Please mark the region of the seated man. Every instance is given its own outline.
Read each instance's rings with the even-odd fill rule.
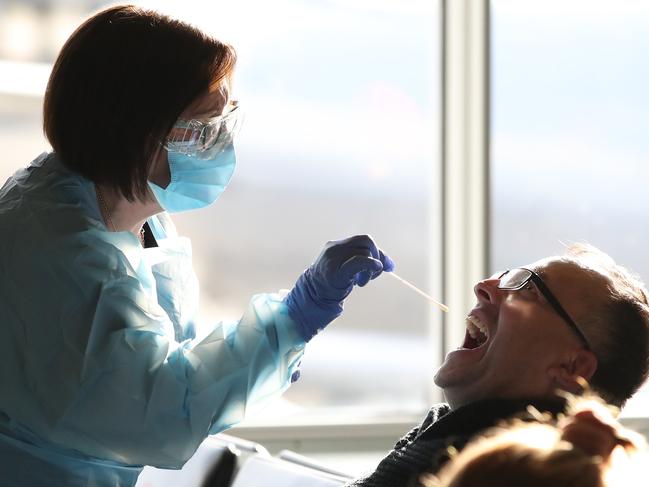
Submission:
[[[565,256],[547,258],[520,269],[513,269],[479,282],[474,288],[478,305],[467,315],[465,340],[461,347],[449,353],[433,379],[442,388],[448,403],[434,406],[422,423],[402,438],[371,474],[349,484],[358,487],[383,487],[418,486],[422,472],[436,472],[448,458],[448,447],[462,448],[473,435],[510,416],[524,417],[529,405],[542,412],[557,414],[563,410],[565,402],[557,391],[580,393],[584,378],[593,390],[611,404],[621,407],[646,379],[649,365],[649,297],[642,283],[605,254],[591,246],[579,245],[570,248]]]

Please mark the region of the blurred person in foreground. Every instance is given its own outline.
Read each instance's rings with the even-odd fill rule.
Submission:
[[[451,445],[460,450],[473,435],[505,418],[526,413],[529,404],[541,412],[556,415],[564,410],[565,402],[560,392],[578,393],[584,380],[608,403],[621,408],[646,379],[649,365],[649,315],[648,294],[641,281],[602,252],[592,246],[574,245],[562,256],[549,257],[520,268],[498,273],[474,286],[477,304],[467,315],[465,339],[459,348],[449,353],[433,379],[443,391],[448,402],[433,406],[422,423],[404,436],[372,472],[350,484],[359,487],[390,487],[417,486],[422,472],[436,472],[448,460],[447,447]]]
[[[393,265],[367,234],[329,243],[288,294],[272,293],[255,295],[240,321],[197,323],[198,283],[192,265],[190,239],[178,235],[169,214],[199,209],[212,204],[227,187],[235,168],[234,136],[240,123],[240,109],[230,92],[236,57],[234,49],[189,25],[155,12],[127,5],[111,7],[89,18],[67,40],[54,64],[44,99],[44,131],[53,149],[10,177],[0,191],[0,479],[2,487],[122,487],[134,485],[144,465],[180,469],[208,434],[217,433],[241,421],[245,413],[280,395],[298,376],[298,368],[306,343],[342,312],[342,302],[356,285],[363,286]]]
[[[423,480],[422,487],[547,487],[632,487],[646,484],[646,463],[649,459],[646,442],[642,436],[621,426],[615,419],[615,408],[608,407],[593,397],[586,399],[570,398],[567,414],[555,421],[548,415],[540,415],[538,424],[513,420],[488,430],[472,441],[458,454],[451,453],[451,459],[436,476],[429,476]]]

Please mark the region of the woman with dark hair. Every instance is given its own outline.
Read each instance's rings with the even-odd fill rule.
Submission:
[[[233,139],[240,120],[238,104],[230,98],[231,75],[236,61],[234,49],[177,20],[132,6],[116,6],[100,12],[83,23],[67,41],[53,67],[44,101],[44,129],[53,149],[10,178],[0,191],[0,474],[2,486],[133,486],[143,465],[179,469],[208,434],[219,432],[242,420],[246,409],[282,393],[296,377],[305,343],[342,312],[342,303],[355,284],[361,286],[394,266],[367,234],[329,243],[287,295],[265,294],[254,296],[245,315],[237,323],[220,323],[210,329],[194,328],[199,287],[192,269],[190,240],[178,236],[168,214],[204,207],[214,202],[227,185],[236,166]]]

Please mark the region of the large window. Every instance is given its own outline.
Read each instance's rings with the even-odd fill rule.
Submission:
[[[492,0],[492,7],[492,269],[502,269],[532,261],[544,256],[563,252],[564,244],[584,241],[594,244],[649,281],[649,228],[645,223],[649,199],[647,189],[649,181],[649,138],[645,135],[649,121],[649,70],[643,60],[649,47],[649,3],[630,0],[591,1],[573,0],[530,1]],[[627,407],[626,414],[646,414],[649,394],[643,391]]]
[[[195,20],[217,36],[220,32],[240,50],[235,91],[247,113],[238,146],[239,164],[235,179],[220,201],[210,209],[178,217],[178,225],[194,242],[207,317],[239,316],[251,294],[291,286],[299,273],[314,259],[325,241],[357,233],[370,233],[396,261],[400,274],[425,287],[429,277],[429,196],[436,167],[438,120],[437,12],[435,2],[293,1],[272,2],[256,1],[234,2],[224,10],[204,1],[201,8],[177,10],[174,14],[187,17],[186,12],[195,12]],[[380,279],[349,297],[343,316],[308,345],[302,367],[302,377],[272,410],[272,418],[295,410],[310,414],[362,412],[419,414],[427,405],[433,366],[439,357],[432,355],[427,339],[428,303],[390,279]]]
[[[295,0],[219,2],[188,0],[181,2],[138,2],[194,23],[237,47],[239,58],[234,91],[247,115],[237,145],[238,167],[230,187],[212,208],[173,217],[181,233],[192,237],[196,270],[201,282],[202,320],[238,319],[252,294],[290,288],[303,269],[313,261],[326,241],[358,233],[370,233],[396,262],[399,274],[426,289],[430,281],[431,227],[439,217],[430,210],[431,193],[437,182],[439,111],[438,1]],[[392,279],[383,278],[356,292],[347,300],[344,315],[308,345],[302,366],[302,378],[267,412],[269,417],[312,415],[420,415],[430,403],[431,377],[440,357],[428,340],[430,305]],[[1,54],[5,59],[49,63],[62,43],[79,21],[102,2],[67,2],[60,8],[53,1],[3,3],[0,13],[6,25],[13,25],[12,50],[7,47]],[[7,92],[0,107],[1,140],[12,140],[0,169],[5,176],[31,160],[45,146],[40,129],[40,97]],[[31,47],[20,46],[14,36],[29,40]],[[5,72],[12,72],[12,65],[4,63]]]

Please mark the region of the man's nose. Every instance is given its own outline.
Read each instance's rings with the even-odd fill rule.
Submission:
[[[498,300],[500,293],[498,286],[500,279],[497,277],[492,276],[477,283],[474,287],[474,292],[479,301],[489,303],[494,303]]]

